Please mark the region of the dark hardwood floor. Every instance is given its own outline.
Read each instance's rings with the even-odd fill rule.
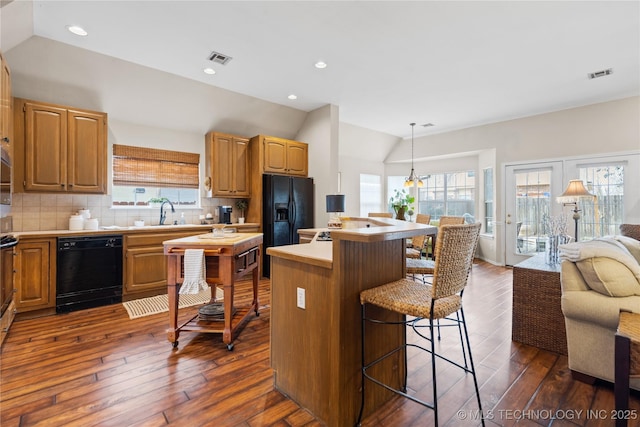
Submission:
[[[5,426],[266,426],[304,426],[323,425],[307,411],[274,389],[272,372],[269,366],[269,281],[261,281],[261,316],[250,320],[236,341],[234,350],[228,352],[219,335],[181,333],[178,350],[173,350],[166,337],[167,313],[131,320],[120,304],[61,315],[18,321],[12,326],[1,352],[0,425]],[[567,366],[567,357],[511,341],[511,270],[479,262],[473,269],[464,298],[472,345],[488,426],[614,426],[610,413],[614,409],[612,385],[607,384],[588,385],[573,380]],[[441,426],[480,425],[473,418],[477,409],[471,377],[442,364],[438,379]],[[398,396],[363,421],[365,426],[420,426],[433,424],[433,412]],[[419,363],[410,355],[410,387],[430,397],[431,377],[429,363]],[[444,331],[439,347],[459,351],[454,331]],[[631,409],[640,418],[640,397],[634,392],[631,399]],[[249,299],[249,289],[246,282],[239,286],[240,297]],[[187,318],[195,308],[182,309],[180,317]],[[628,425],[640,426],[636,418]]]

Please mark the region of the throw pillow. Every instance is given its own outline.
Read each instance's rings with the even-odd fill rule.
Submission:
[[[607,296],[616,297],[622,297],[634,295],[640,295],[640,284],[633,273],[623,264],[611,258],[603,257],[592,257],[576,262],[577,267],[581,273],[585,281],[591,289]]]

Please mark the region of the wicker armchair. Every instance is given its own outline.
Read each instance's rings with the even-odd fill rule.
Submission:
[[[422,235],[414,236],[411,240],[410,246],[406,250],[406,257],[409,258],[420,259],[425,248],[428,237],[426,234]],[[429,225],[431,216],[427,214],[422,214],[418,213],[416,217],[416,223],[424,224]]]
[[[358,425],[362,417],[365,399],[366,383],[370,381],[434,410],[435,425],[438,426],[438,419],[436,358],[446,361],[472,375],[475,387],[477,402],[482,415],[481,400],[469,342],[462,304],[462,294],[466,285],[479,235],[481,224],[445,225],[440,228],[435,250],[436,254],[433,281],[432,285],[420,284],[410,280],[402,279],[360,292],[362,323],[362,399]],[[406,354],[408,346],[431,354],[431,368],[433,375],[433,401],[429,402],[409,393],[411,387],[407,382],[406,374],[400,390],[386,384],[379,379],[384,373],[380,372],[379,364],[399,352]],[[405,340],[400,347],[372,361],[365,360],[366,350],[366,325],[370,322],[397,326],[398,322],[385,322],[381,319],[373,318],[366,312],[369,305],[380,307],[387,311],[403,314],[404,324],[412,327],[418,338],[426,339],[430,344],[426,346]],[[445,326],[457,326],[459,336],[461,340],[463,361],[450,359],[436,352],[434,328]]]
[[[621,224],[619,227],[620,233],[621,235],[633,238],[637,240],[640,240],[640,224]]]

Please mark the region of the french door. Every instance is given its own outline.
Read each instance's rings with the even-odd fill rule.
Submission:
[[[505,201],[505,261],[507,265],[514,265],[539,252],[544,252],[546,245],[546,231],[543,223],[548,216],[555,216],[562,213],[562,204],[556,203],[555,198],[564,192],[562,177],[562,162],[552,162],[506,166],[505,177],[506,194]]]

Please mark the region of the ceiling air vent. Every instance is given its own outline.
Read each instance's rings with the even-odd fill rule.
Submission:
[[[218,52],[213,51],[208,57],[209,60],[216,63],[223,65],[225,65],[233,58],[229,56]]]
[[[593,79],[606,76],[612,74],[614,69],[610,68],[608,69],[607,69],[595,72],[589,73],[588,76],[589,79]]]
[[[422,124],[421,126],[427,128],[425,127],[429,127],[436,126],[432,123],[424,123],[426,124]]]

